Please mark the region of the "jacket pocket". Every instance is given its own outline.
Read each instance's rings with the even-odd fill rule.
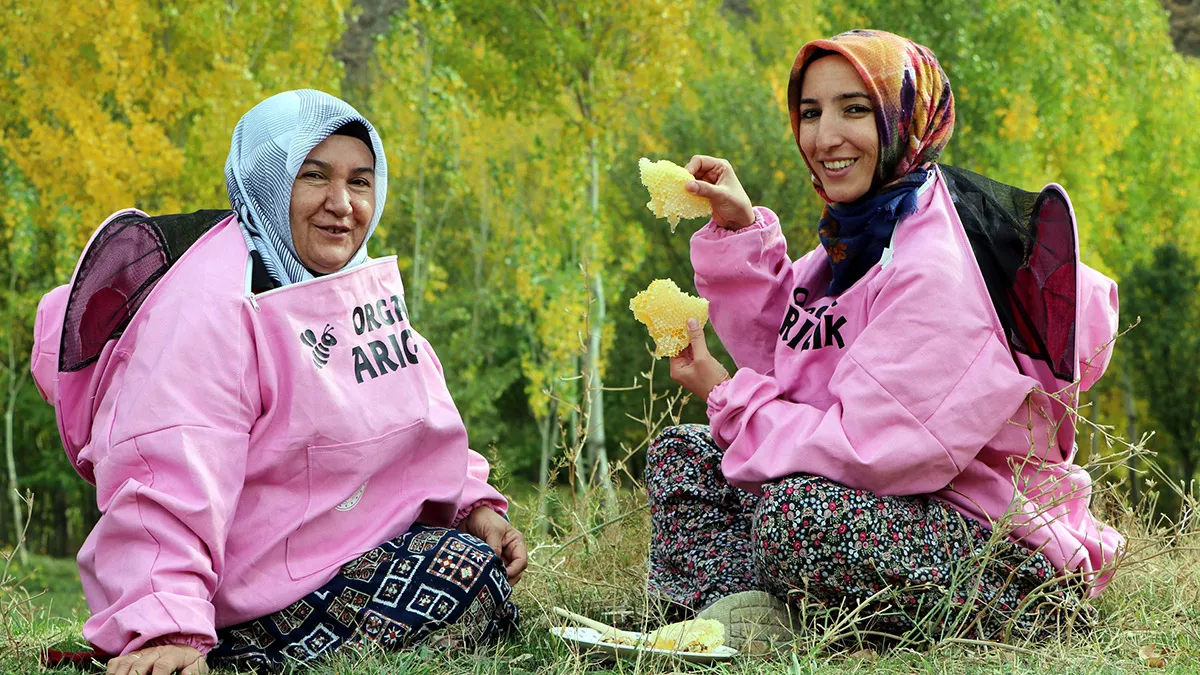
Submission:
[[[375,438],[336,445],[311,446],[307,447],[307,503],[300,524],[286,540],[286,564],[290,578],[298,580],[347,561],[400,533],[390,531],[396,527],[395,521],[406,517],[404,471],[407,460],[420,445],[426,426],[423,418]]]

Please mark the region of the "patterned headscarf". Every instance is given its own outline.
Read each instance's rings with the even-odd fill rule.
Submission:
[[[874,30],[853,30],[828,39],[812,41],[802,47],[794,62],[789,80],[788,101],[792,129],[799,145],[799,135],[801,86],[805,70],[816,56],[830,51],[842,55],[855,67],[863,81],[874,108],[880,144],[879,159],[872,191],[899,179],[915,169],[922,168],[936,160],[952,135],[955,117],[951,85],[931,50],[910,40],[887,32]],[[830,201],[820,184],[814,179],[815,189],[826,202]],[[817,176],[808,159],[804,158],[812,174]]]
[[[833,277],[824,294],[837,297],[865,274],[882,256],[899,221],[916,210],[918,191],[930,178],[933,164],[952,135],[954,123],[953,97],[949,82],[930,49],[884,31],[855,30],[824,40],[813,41],[801,48],[792,68],[788,91],[789,112],[793,131],[799,146],[801,86],[806,68],[818,57],[832,53],[843,55],[856,69],[872,102],[879,140],[879,157],[870,191],[851,204],[834,203],[823,188],[808,157],[801,153],[809,168],[814,188],[827,204],[818,226],[818,234],[830,262]]]
[[[367,243],[378,225],[384,206],[387,188],[387,164],[382,142],[371,124],[347,103],[326,93],[314,90],[295,90],[274,95],[249,110],[236,125],[225,169],[227,191],[249,249],[260,256],[270,277],[281,286],[313,278],[296,252],[290,229],[290,201],[294,181],[308,153],[326,138],[347,124],[358,123],[369,133],[370,147],[375,160],[375,209],[362,245],[346,265],[350,268],[367,260]]]

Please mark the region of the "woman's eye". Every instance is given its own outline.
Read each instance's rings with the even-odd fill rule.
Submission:
[[[847,113],[852,114],[860,115],[861,114],[868,114],[872,112],[868,106],[857,104],[858,105],[853,105],[847,108]]]
[[[810,109],[802,110],[800,114],[800,118],[804,120],[815,119],[820,116],[820,109],[811,108]]]
[[[318,172],[314,171],[303,173],[302,177],[312,179],[321,179],[322,175]]]

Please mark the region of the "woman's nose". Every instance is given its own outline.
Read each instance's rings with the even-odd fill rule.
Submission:
[[[816,143],[817,149],[823,152],[827,152],[841,145],[844,139],[839,122],[835,120],[826,120],[824,116],[818,120],[818,127],[816,137]]]
[[[327,193],[325,206],[330,212],[340,217],[348,216],[352,210],[350,192],[347,185],[334,183],[329,186],[329,190]]]

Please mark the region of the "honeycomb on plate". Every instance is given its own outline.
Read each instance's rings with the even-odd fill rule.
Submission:
[[[710,653],[725,643],[725,627],[719,621],[708,619],[693,619],[666,625],[644,635],[622,631],[604,635],[603,642],[633,646],[641,645],[653,649],[702,653]]]
[[[714,619],[693,619],[664,626],[652,632],[648,637],[649,647],[657,649],[704,653],[709,653],[724,644],[725,632],[724,625]]]
[[[708,199],[687,192],[685,185],[694,178],[687,170],[666,159],[653,162],[644,157],[639,159],[639,170],[642,184],[647,187],[651,198],[647,205],[657,218],[665,218],[669,221],[672,234],[681,218],[689,219],[709,216],[711,212],[711,205]]]
[[[655,357],[675,357],[689,344],[687,322],[689,318],[695,318],[702,327],[707,323],[709,302],[705,299],[692,296],[680,290],[676,283],[669,279],[656,279],[644,290],[631,299],[629,305],[636,320],[646,325],[656,347]]]

